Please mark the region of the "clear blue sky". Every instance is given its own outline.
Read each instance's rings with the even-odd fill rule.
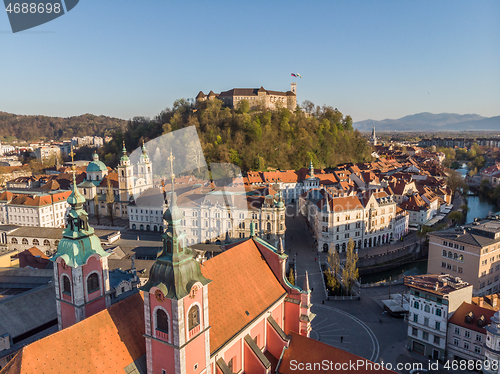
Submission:
[[[0,11],[0,110],[13,113],[68,116],[86,113],[101,114],[128,119],[137,115],[154,116],[179,98],[194,98],[200,90],[218,92],[237,87],[263,87],[273,90],[289,90],[291,72],[300,73],[304,79],[298,79],[298,103],[308,99],[318,105],[332,105],[355,120],[394,118],[421,112],[476,113],[485,116],[500,115],[500,1],[255,1],[82,0],[72,11],[50,23],[12,35],[6,12]]]

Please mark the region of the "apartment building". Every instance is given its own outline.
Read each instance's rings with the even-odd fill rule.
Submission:
[[[350,237],[354,240],[355,248],[367,248],[389,243],[394,237],[396,210],[396,203],[384,190],[377,190],[353,196],[333,196],[326,189],[322,188],[309,191],[300,197],[299,206],[300,211],[307,219],[313,231],[314,236],[317,241],[317,252],[327,252],[331,249],[335,249],[339,252],[345,252]]]
[[[272,244],[277,244],[280,238],[284,239],[285,229],[285,205],[280,194],[268,187],[226,188],[222,189],[195,185],[180,185],[176,187],[177,204],[184,216],[178,229],[185,233],[189,244],[204,243],[213,243],[220,244],[228,240],[245,238],[250,236],[250,222],[254,223],[255,234]],[[128,206],[129,225],[130,229],[162,232],[166,226],[163,218],[163,214],[168,206],[165,200],[170,201],[171,191],[164,194],[161,188],[150,188]]]
[[[457,228],[428,233],[429,240],[428,273],[448,273],[454,276],[458,276],[473,286],[475,295],[484,295],[497,292],[500,288],[500,218],[485,220]]]
[[[1,224],[41,227],[64,227],[65,222],[65,218],[69,208],[67,201],[66,201],[71,192],[63,190],[49,191],[11,190],[13,191],[5,191],[0,194],[0,212]]]
[[[406,276],[403,283],[410,288],[410,305],[408,319],[408,331],[407,346],[412,350],[435,360],[445,358],[448,319],[460,306],[464,300],[470,300],[472,296],[472,285],[448,274],[443,275],[435,274],[428,274],[416,276]]]
[[[485,355],[484,345],[487,340],[487,333],[486,328],[491,322],[491,318],[496,311],[481,306],[472,304],[464,301],[461,306],[455,311],[448,321],[447,348],[448,359],[458,361],[465,360],[484,361]]]

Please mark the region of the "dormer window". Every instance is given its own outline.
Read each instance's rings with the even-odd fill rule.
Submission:
[[[474,319],[474,315],[472,311],[470,311],[465,317],[465,323],[469,324],[473,324],[472,323]]]

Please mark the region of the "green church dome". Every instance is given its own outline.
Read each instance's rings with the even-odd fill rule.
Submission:
[[[93,161],[87,166],[86,171],[87,173],[92,172],[98,172],[107,171],[107,168],[105,164],[101,161]]]

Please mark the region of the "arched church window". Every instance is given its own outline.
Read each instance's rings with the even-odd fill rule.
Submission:
[[[12,244],[18,244],[17,238],[12,238],[11,241]]]
[[[98,290],[99,290],[100,286],[99,285],[99,278],[97,274],[96,273],[92,273],[87,279],[87,290],[88,294],[89,294]]]
[[[28,240],[25,238],[22,239],[22,244],[27,244],[25,245],[29,244]]]
[[[50,241],[46,239],[45,239],[43,243],[44,246],[50,246]]]
[[[193,305],[189,312],[188,317],[188,322],[189,330],[191,330],[200,324],[199,315],[199,309],[197,305]]]
[[[63,293],[65,293],[69,295],[71,295],[71,286],[69,277],[65,275],[62,276],[63,289]]]
[[[38,239],[33,239],[32,244],[35,245],[39,245],[39,243]]]
[[[158,309],[156,313],[156,329],[167,334],[169,333],[168,317],[166,313],[161,309]]]

